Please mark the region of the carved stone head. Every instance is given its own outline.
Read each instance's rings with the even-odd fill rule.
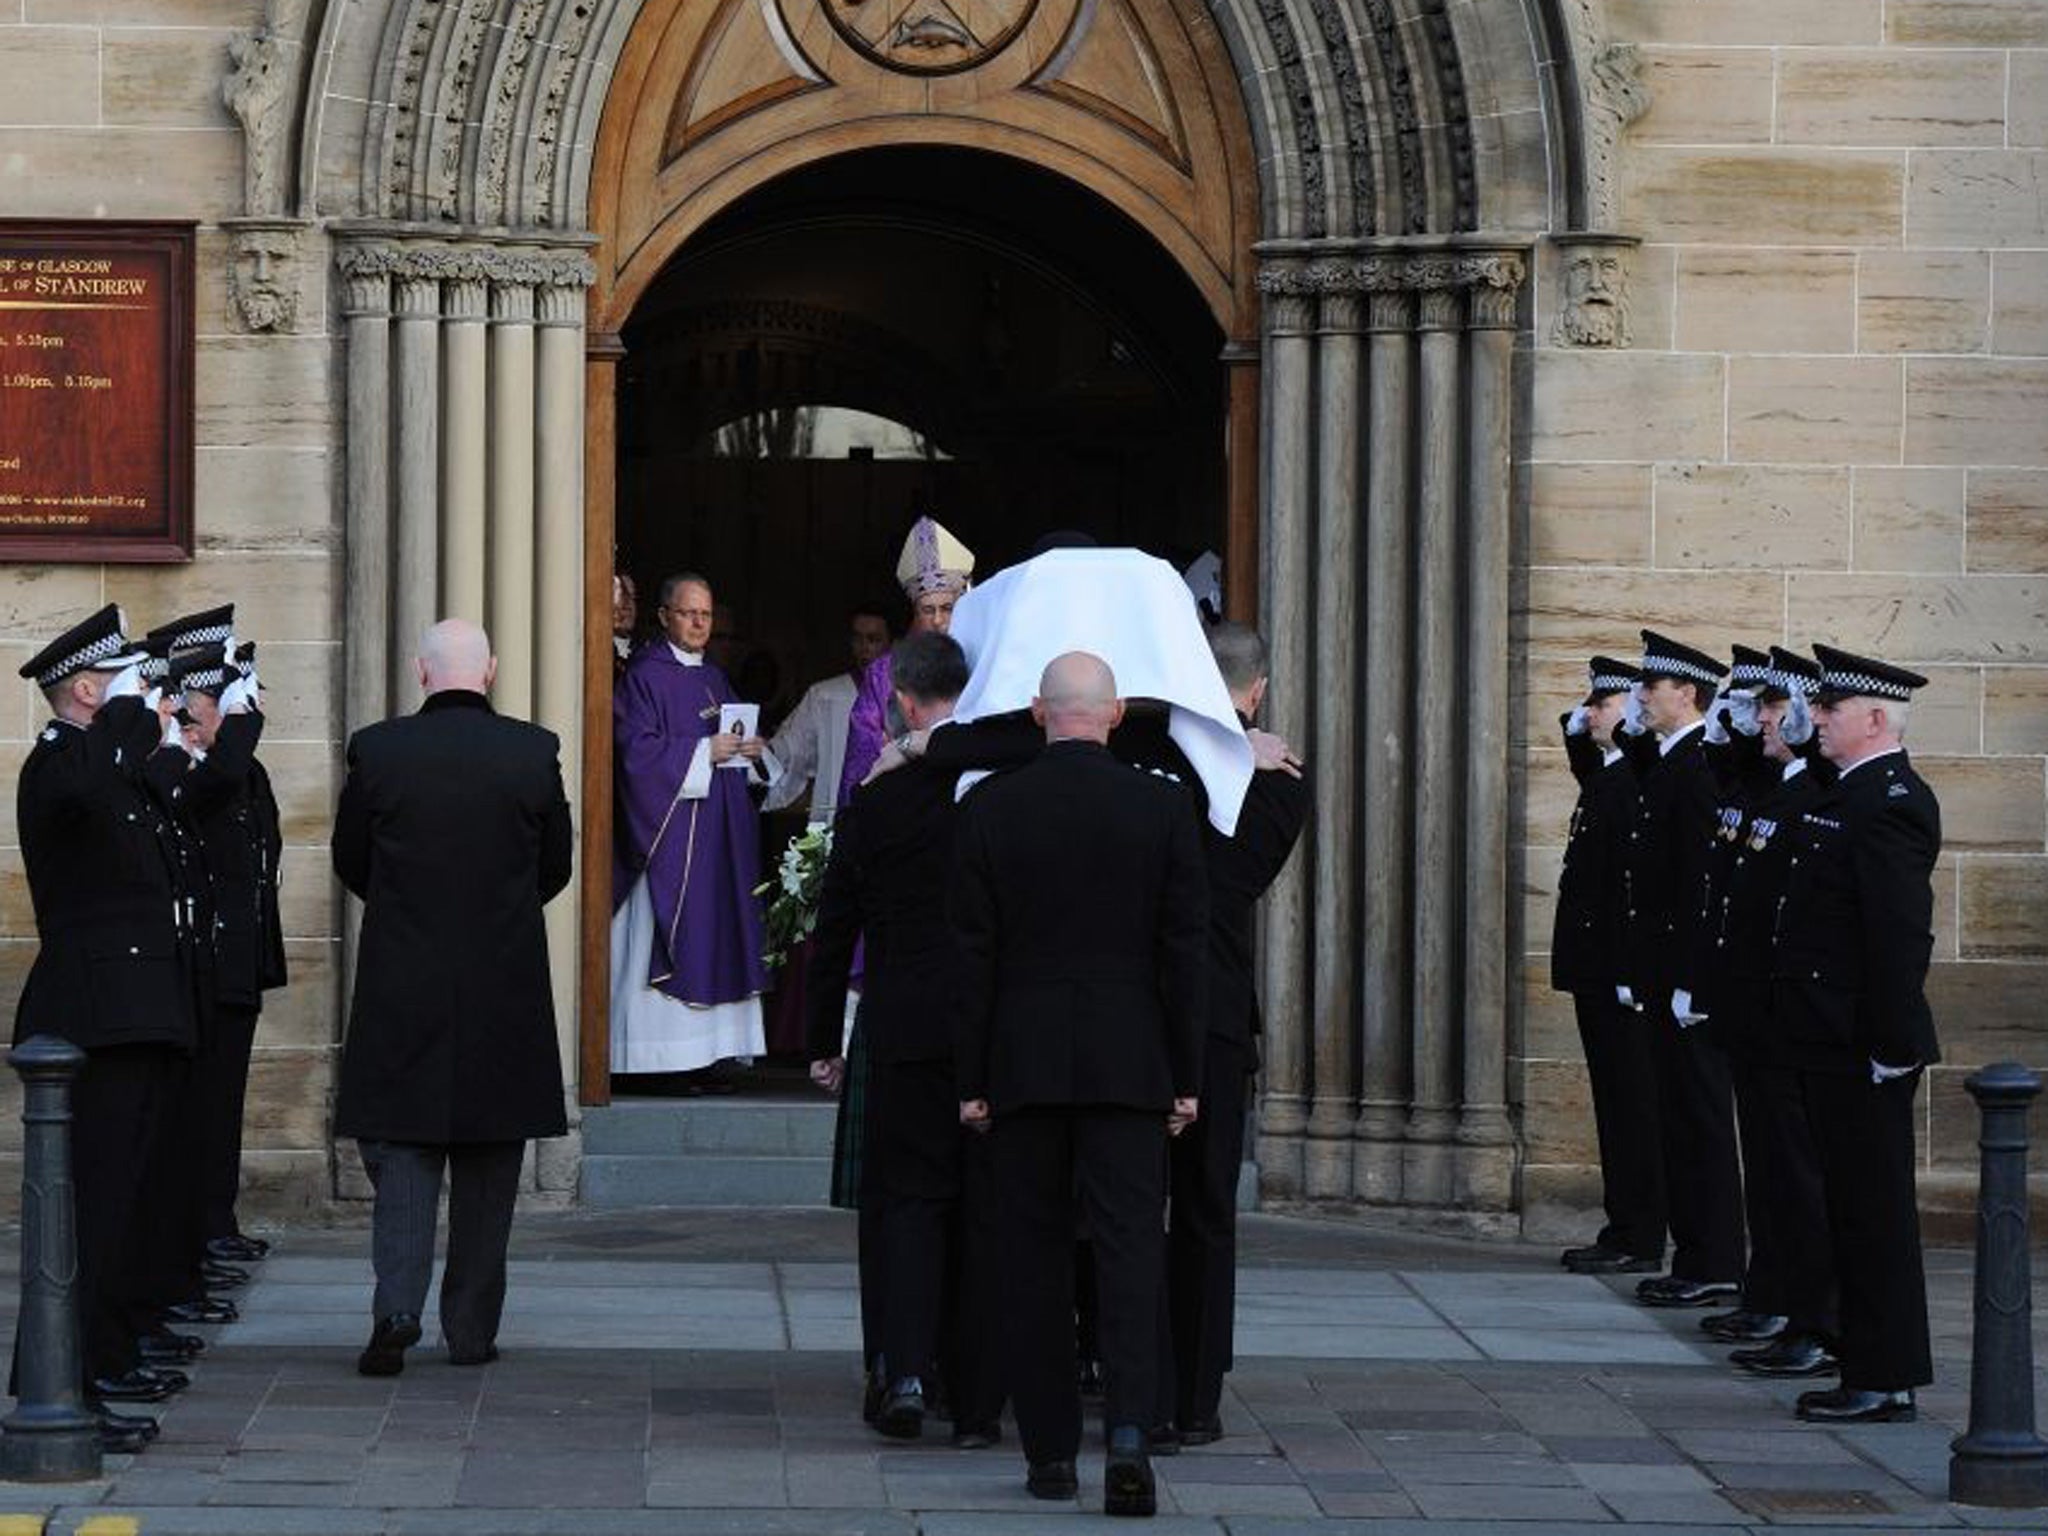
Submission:
[[[1563,295],[1553,335],[1558,344],[1589,347],[1622,347],[1629,343],[1627,245],[1588,242],[1563,249]]]
[[[289,331],[295,326],[300,290],[300,236],[296,228],[258,225],[243,228],[236,232],[233,259],[229,270],[230,295],[245,327],[252,332]]]

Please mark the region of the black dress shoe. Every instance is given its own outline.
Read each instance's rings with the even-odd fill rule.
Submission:
[[[451,1365],[469,1367],[486,1365],[494,1362],[500,1358],[500,1353],[495,1343],[487,1343],[479,1347],[458,1347],[451,1345],[448,1351],[448,1360]]]
[[[99,1445],[103,1455],[137,1455],[148,1446],[154,1438],[153,1434],[138,1429],[117,1427],[102,1420],[97,1429]]]
[[[961,1450],[980,1450],[993,1448],[1002,1442],[1002,1431],[999,1423],[991,1422],[983,1424],[956,1424],[951,1439],[952,1447]]]
[[[403,1371],[405,1349],[420,1342],[421,1329],[418,1317],[412,1314],[398,1313],[377,1321],[370,1340],[359,1356],[358,1370],[361,1375],[376,1377],[396,1376]]]
[[[1653,1272],[1661,1268],[1661,1258],[1638,1256],[1597,1243],[1589,1246],[1565,1250],[1561,1260],[1563,1266],[1574,1273],[1583,1274],[1635,1273]]]
[[[1070,1459],[1030,1463],[1025,1486],[1032,1497],[1045,1500],[1072,1500],[1078,1495],[1078,1481],[1074,1463]]]
[[[906,1377],[898,1380],[890,1390],[881,1407],[875,1427],[883,1435],[897,1439],[915,1439],[921,1436],[926,1409],[922,1381],[916,1377]]]
[[[113,1402],[162,1402],[180,1389],[155,1372],[139,1366],[119,1376],[94,1378],[86,1386],[87,1396],[95,1400]]]
[[[1180,1443],[1184,1446],[1200,1446],[1214,1443],[1223,1437],[1223,1428],[1218,1417],[1211,1417],[1181,1423],[1178,1427]]]
[[[191,1363],[203,1349],[203,1342],[189,1336],[165,1332],[146,1335],[137,1340],[137,1352],[143,1364],[179,1366]]]
[[[1768,1377],[1803,1377],[1835,1373],[1839,1368],[1838,1359],[1823,1341],[1811,1335],[1787,1334],[1763,1346],[1732,1351],[1730,1362],[1747,1372]]]
[[[1804,1421],[1829,1423],[1910,1422],[1916,1418],[1916,1404],[1911,1389],[1885,1392],[1844,1387],[1802,1393],[1797,1402],[1797,1417]]]
[[[1177,1427],[1171,1423],[1161,1423],[1146,1430],[1146,1446],[1149,1454],[1155,1456],[1175,1456],[1179,1454],[1182,1443],[1182,1437]]]
[[[1669,1276],[1637,1286],[1637,1299],[1645,1306],[1675,1308],[1706,1306],[1738,1294],[1739,1286],[1733,1281],[1716,1282],[1687,1280]]]
[[[1759,1344],[1768,1342],[1781,1336],[1789,1325],[1789,1319],[1782,1315],[1758,1313],[1744,1309],[1710,1314],[1700,1320],[1700,1328],[1711,1337],[1725,1343]]]
[[[100,1427],[117,1433],[139,1435],[147,1442],[156,1439],[161,1429],[156,1419],[143,1415],[122,1414],[99,1405],[94,1411]]]
[[[175,1303],[163,1309],[166,1318],[172,1321],[190,1324],[227,1324],[239,1320],[239,1310],[232,1301],[207,1295],[200,1299]]]
[[[1111,1430],[1105,1464],[1104,1511],[1109,1516],[1150,1517],[1156,1513],[1156,1485],[1147,1454],[1145,1433],[1136,1425],[1122,1425]]]
[[[211,1238],[206,1245],[206,1253],[210,1258],[229,1263],[245,1263],[258,1262],[268,1255],[270,1245],[267,1241],[240,1234]]]
[[[249,1271],[235,1266],[210,1260],[202,1263],[200,1269],[202,1279],[207,1289],[230,1290],[247,1285],[251,1277]]]

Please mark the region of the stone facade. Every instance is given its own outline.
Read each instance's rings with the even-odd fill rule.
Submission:
[[[1276,638],[1303,671],[1336,665],[1366,704],[1348,739],[1280,683],[1282,718],[1345,758],[1323,800],[1318,849],[1292,879],[1269,978],[1283,1032],[1266,1127],[1270,1194],[1521,1212],[1531,1230],[1573,1231],[1596,1188],[1585,1087],[1567,1001],[1547,991],[1543,949],[1570,788],[1553,728],[1590,650],[1626,651],[1646,619],[1703,643],[1831,640],[1931,669],[1912,738],[1946,809],[1934,990],[1948,1056],[1926,1095],[1929,1205],[1955,1209],[1972,1181],[1974,1121],[1960,1079],[1985,1059],[2048,1056],[2035,1002],[2048,969],[2048,452],[2048,4],[1996,0],[1206,0],[1245,87],[1263,192],[1265,324],[1267,574],[1317,586],[1321,612],[1364,615],[1362,638],[1339,659],[1294,618]],[[342,917],[324,854],[343,731],[390,673],[342,547],[352,483],[477,512],[474,474],[510,448],[499,415],[539,422],[522,398],[442,425],[472,429],[441,479],[347,426],[373,395],[344,338],[417,386],[429,344],[442,370],[496,369],[499,327],[529,282],[503,262],[582,248],[597,112],[638,0],[0,0],[0,209],[13,216],[199,219],[197,560],[181,568],[0,566],[0,657],[18,665],[47,634],[112,598],[143,623],[232,596],[263,651],[287,841],[284,900],[294,985],[266,1009],[252,1088],[250,1178],[273,1209],[320,1210],[341,1184],[326,1129],[341,1002]],[[1504,733],[1460,724],[1451,801],[1371,798],[1386,740],[1365,691],[1434,656],[1442,680],[1493,683],[1463,648],[1503,658]],[[0,1010],[10,1010],[34,940],[9,798],[0,813]],[[1393,527],[1444,582],[1385,588],[1418,648],[1375,649],[1375,535]],[[375,303],[344,304],[342,251],[465,245],[484,266],[387,271]],[[1454,867],[1362,858],[1382,831],[1403,846],[1410,817],[1500,804],[1506,812],[1442,844]],[[1394,482],[1372,479],[1410,420],[1379,403],[1391,388],[1422,421],[1439,401],[1464,424]],[[1494,449],[1511,462],[1508,539],[1472,550],[1452,531],[1485,510]],[[1457,911],[1502,909],[1499,963],[1464,964]],[[1366,573],[1356,592],[1307,557],[1326,525],[1352,540]],[[0,733],[0,777],[19,766],[41,705],[24,684]],[[1446,262],[1510,261],[1517,281],[1475,297]],[[1335,903],[1357,930],[1309,937],[1303,921]],[[380,575],[375,613],[422,596]],[[19,1144],[10,1099],[0,1106],[0,1158]],[[538,1182],[563,1189],[574,1167],[558,1159]]]

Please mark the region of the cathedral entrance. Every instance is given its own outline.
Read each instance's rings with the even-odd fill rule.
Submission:
[[[647,288],[623,328],[616,397],[616,569],[639,593],[636,642],[649,636],[663,576],[687,570],[710,576],[718,599],[710,651],[771,736],[811,684],[848,669],[850,615],[878,610],[899,634],[908,616],[892,575],[908,527],[929,512],[973,550],[982,576],[1023,557],[1040,537],[1057,529],[1147,550],[1184,570],[1228,547],[1224,333],[1192,285],[1151,239],[1094,194],[1020,161],[967,148],[920,146],[868,150],[814,163],[743,198],[697,232]],[[747,1073],[720,1073],[715,1085],[780,1089],[802,1084],[800,982],[794,965],[777,974],[765,1004],[769,1057]],[[762,818],[762,869],[805,827],[807,797]]]

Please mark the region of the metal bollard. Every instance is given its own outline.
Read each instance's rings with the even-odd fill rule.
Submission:
[[[1955,1503],[2012,1508],[2048,1507],[2048,1444],[2036,1434],[2031,1329],[2031,1295],[2026,1172],[2028,1108],[2043,1086],[2039,1076],[2016,1063],[1999,1063],[1975,1072],[1965,1084],[1981,1108],[1981,1161],[1975,1275],[1970,1417],[1967,1432],[1952,1442],[1949,1497]]]
[[[7,1058],[24,1082],[24,1145],[20,1311],[17,1332],[17,1405],[0,1424],[0,1476],[19,1481],[44,1482],[87,1480],[100,1476],[102,1463],[98,1421],[82,1399],[82,1357],[78,1315],[76,1225],[70,1139],[70,1087],[86,1059],[84,1051],[54,1036],[36,1035],[13,1049]]]

